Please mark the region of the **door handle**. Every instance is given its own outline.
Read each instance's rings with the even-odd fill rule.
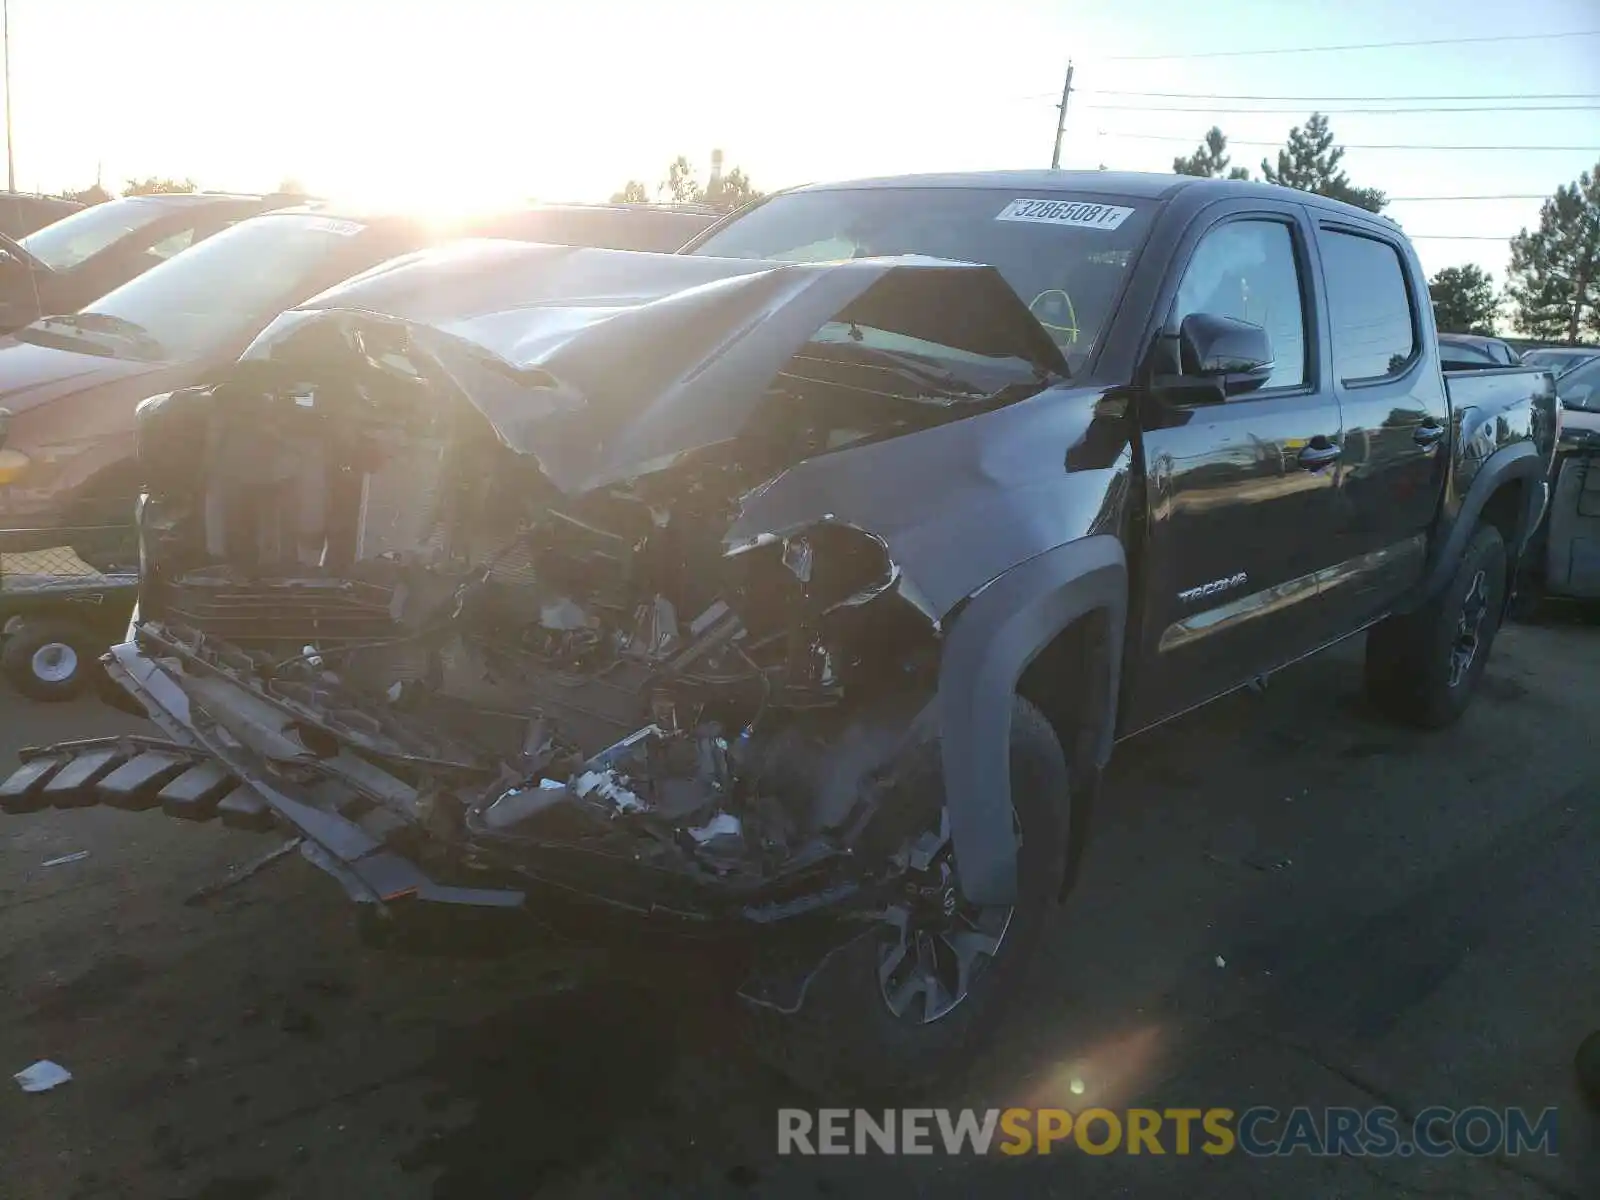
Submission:
[[[1425,448],[1434,446],[1442,440],[1446,432],[1446,428],[1440,424],[1425,424],[1420,426],[1414,431],[1413,440],[1417,445]]]
[[[1337,460],[1341,454],[1341,448],[1334,443],[1321,446],[1306,446],[1298,453],[1297,460],[1302,469],[1317,470]]]

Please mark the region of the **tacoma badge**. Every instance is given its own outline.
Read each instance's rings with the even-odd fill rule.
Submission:
[[[1245,584],[1249,578],[1245,572],[1239,572],[1234,575],[1178,592],[1179,601],[1188,602],[1209,597]]]

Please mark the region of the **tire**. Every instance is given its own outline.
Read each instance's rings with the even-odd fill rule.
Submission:
[[[1501,622],[1507,584],[1507,555],[1500,531],[1490,524],[1476,528],[1448,585],[1437,596],[1415,612],[1386,619],[1369,632],[1366,645],[1365,679],[1368,696],[1378,708],[1396,720],[1423,728],[1438,729],[1452,725],[1464,713],[1486,665]]]
[[[803,1006],[793,1016],[754,1007],[749,1012],[752,1047],[761,1059],[803,1087],[836,1104],[839,1098],[893,1097],[924,1090],[967,1069],[1004,1020],[1025,987],[1030,966],[1056,908],[1065,871],[1069,806],[1067,761],[1054,731],[1036,707],[1019,697],[1014,700],[1011,733],[1012,801],[1022,840],[1019,856],[1019,902],[1011,911],[995,953],[974,973],[967,996],[944,1015],[927,1023],[893,1013],[878,974],[884,947],[895,939],[888,924],[879,924],[829,958],[811,983]],[[943,792],[937,741],[914,752],[928,757],[907,772],[908,783]]]
[[[44,702],[66,701],[79,696],[91,682],[98,667],[97,650],[87,629],[74,621],[47,618],[38,620],[25,620],[7,637],[0,658],[0,668],[17,691],[31,699]]]

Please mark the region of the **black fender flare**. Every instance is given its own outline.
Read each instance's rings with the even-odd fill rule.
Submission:
[[[1106,611],[1109,644],[1106,704],[1095,746],[1096,767],[1108,761],[1115,734],[1115,714],[1128,596],[1127,564],[1123,546],[1113,535],[1096,535],[1057,547],[1013,567],[978,591],[958,614],[946,637],[941,657],[937,698],[943,771],[951,837],[963,895],[977,905],[1014,905],[1018,886],[1009,774],[1012,700],[1019,680],[1030,662],[1068,625],[1097,609]]]
[[[1507,546],[1508,566],[1512,571],[1542,517],[1547,495],[1546,464],[1536,445],[1528,440],[1498,449],[1486,459],[1475,475],[1452,522],[1444,529],[1420,594],[1423,600],[1433,597],[1448,584],[1489,499],[1503,485],[1514,480],[1525,480],[1524,510],[1520,515],[1514,543]]]

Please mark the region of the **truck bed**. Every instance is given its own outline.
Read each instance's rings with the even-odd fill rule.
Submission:
[[[1534,401],[1532,408],[1537,411],[1539,400],[1553,393],[1554,381],[1550,371],[1526,367],[1497,367],[1443,371],[1445,385],[1450,401],[1452,413],[1462,420],[1463,432],[1471,428],[1471,410],[1477,409],[1496,412],[1516,411],[1521,401]]]

